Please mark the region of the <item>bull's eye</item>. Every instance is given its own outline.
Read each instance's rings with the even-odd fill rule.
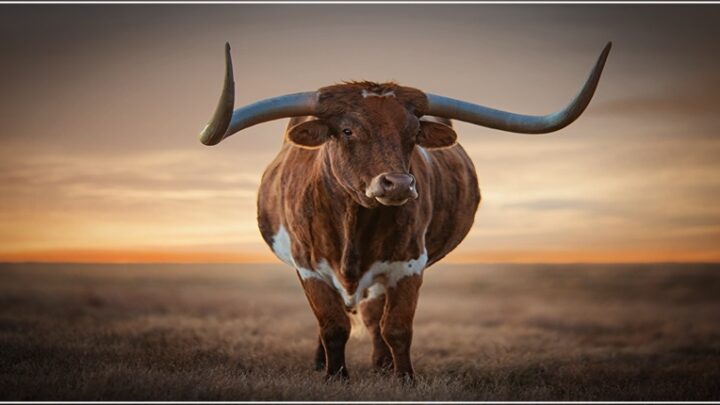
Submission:
[[[353,134],[352,130],[351,130],[347,128],[346,128],[342,130],[343,134],[347,136],[351,136]]]

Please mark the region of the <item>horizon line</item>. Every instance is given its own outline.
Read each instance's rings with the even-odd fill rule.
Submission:
[[[527,266],[548,265],[561,266],[584,265],[667,265],[720,265],[720,260],[714,261],[646,261],[648,262],[634,261],[582,262],[583,261],[551,262],[537,262],[485,261],[471,262],[443,261],[441,260],[427,267],[434,266],[438,264],[445,265],[461,266],[468,265],[506,265]],[[276,265],[292,267],[281,261],[269,262],[172,262],[135,262],[131,261],[125,262],[121,261],[113,262],[77,261],[6,261],[0,260],[0,266],[9,265],[188,265],[186,266],[197,265]]]
[[[706,5],[719,4],[720,0],[581,0],[9,0],[2,3],[12,5],[34,4],[39,5],[53,5],[57,4],[76,5],[219,5],[235,4],[240,5],[366,5],[534,5],[538,4],[553,5]]]
[[[69,264],[282,264],[270,251],[204,251],[192,250],[184,251],[175,249],[155,250],[147,249],[53,249],[9,252],[0,252],[0,263],[35,264],[48,263]],[[654,249],[603,250],[599,249],[591,250],[540,250],[501,250],[452,253],[440,260],[446,264],[623,264],[720,263],[720,251],[678,251]]]

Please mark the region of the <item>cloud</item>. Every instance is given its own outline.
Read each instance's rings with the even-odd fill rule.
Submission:
[[[0,202],[3,229],[0,235],[4,250],[13,249],[73,247],[77,248],[117,246],[183,246],[237,243],[258,239],[254,215],[243,218],[242,213],[254,212],[259,175],[253,172],[244,172],[231,161],[217,161],[211,156],[202,156],[190,151],[169,150],[104,156],[39,154],[27,156],[4,156],[0,173],[0,182],[8,193]]]
[[[566,198],[545,198],[543,199],[536,199],[510,203],[503,204],[504,208],[516,209],[516,208],[534,211],[532,210],[545,211],[558,211],[565,210],[582,211],[588,213],[597,213],[606,210],[606,206],[598,206],[598,202],[589,200]]]
[[[592,108],[593,114],[601,114],[626,117],[636,120],[643,120],[654,119],[668,122],[678,120],[683,120],[679,123],[674,121],[674,126],[685,126],[706,128],[710,124],[716,129],[720,129],[720,97],[716,92],[708,90],[720,88],[720,78],[715,71],[700,77],[694,76],[690,79],[679,77],[675,81],[664,83],[650,92],[643,94],[631,94],[604,100],[594,103]]]

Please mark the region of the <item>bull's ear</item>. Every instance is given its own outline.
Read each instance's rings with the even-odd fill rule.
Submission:
[[[452,127],[439,122],[420,120],[421,129],[417,139],[417,144],[426,148],[440,148],[452,146],[456,143],[457,136]]]
[[[293,143],[299,146],[309,148],[318,148],[330,138],[328,126],[320,120],[315,119],[303,122],[294,126],[288,130],[288,139]]]

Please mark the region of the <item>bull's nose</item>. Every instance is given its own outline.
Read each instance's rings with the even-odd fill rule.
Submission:
[[[392,194],[391,193],[408,191],[415,188],[415,180],[414,176],[407,174],[401,174],[389,173],[380,175],[378,180],[384,193]]]
[[[375,198],[385,205],[402,205],[410,199],[414,199],[418,197],[415,178],[411,174],[401,173],[384,173],[374,177],[366,191],[366,195],[371,198]]]

